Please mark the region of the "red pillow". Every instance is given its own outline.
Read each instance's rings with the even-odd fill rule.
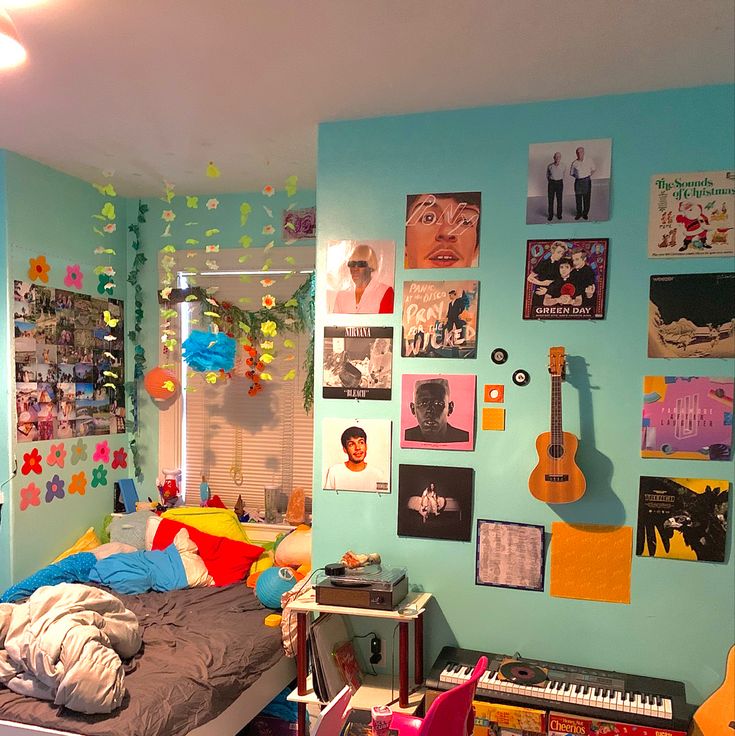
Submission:
[[[225,586],[242,580],[247,576],[252,565],[264,551],[262,547],[209,534],[190,526],[168,518],[162,518],[159,524],[152,543],[152,550],[162,550],[171,544],[179,530],[186,529],[191,539],[197,546],[201,557],[209,573],[213,577],[216,586]]]

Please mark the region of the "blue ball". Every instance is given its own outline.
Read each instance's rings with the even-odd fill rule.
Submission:
[[[262,572],[259,576],[256,583],[255,593],[261,604],[268,608],[277,609],[281,609],[281,598],[282,594],[290,590],[297,583],[293,570],[286,567],[271,567]]]

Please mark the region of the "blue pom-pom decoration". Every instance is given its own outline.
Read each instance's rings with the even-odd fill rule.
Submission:
[[[204,372],[221,370],[228,371],[233,370],[235,359],[236,341],[232,338],[221,332],[215,334],[207,331],[193,330],[189,336],[182,345],[182,354],[185,361],[192,370]]]
[[[259,576],[256,583],[255,592],[258,599],[265,607],[273,609],[281,609],[281,598],[282,594],[290,590],[297,583],[293,570],[286,567],[272,567],[263,571]]]

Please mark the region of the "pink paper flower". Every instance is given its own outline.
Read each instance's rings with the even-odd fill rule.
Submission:
[[[81,290],[83,286],[83,274],[79,264],[67,265],[67,272],[63,283],[68,287]]]
[[[101,462],[106,464],[110,462],[110,449],[107,441],[103,440],[97,444],[93,456],[93,462]]]
[[[161,216],[164,221],[168,222],[172,222],[176,217],[176,215],[174,211],[169,209],[170,210],[163,210],[162,214]]]
[[[275,229],[273,225],[269,224],[265,225],[262,229],[262,234],[269,235],[275,233]]]
[[[63,468],[64,466],[66,455],[67,454],[63,443],[58,443],[60,444],[50,446],[50,450],[45,462],[50,466],[56,466]]]
[[[127,454],[123,447],[113,452],[113,459],[111,467],[114,469],[122,468],[123,469],[127,468]]]
[[[210,198],[206,203],[206,207],[208,210],[212,210],[216,209],[219,205],[219,200],[215,198]]]
[[[20,493],[21,497],[20,504],[20,510],[24,511],[31,506],[40,506],[40,495],[41,489],[32,482],[29,485],[21,489]]]
[[[106,233],[110,233],[110,234],[115,232],[117,227],[115,223],[109,223],[104,225],[102,229]]]

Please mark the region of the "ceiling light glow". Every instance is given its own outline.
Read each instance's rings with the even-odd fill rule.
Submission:
[[[23,63],[27,56],[26,51],[20,42],[16,28],[6,11],[0,8],[0,69],[13,67]]]

